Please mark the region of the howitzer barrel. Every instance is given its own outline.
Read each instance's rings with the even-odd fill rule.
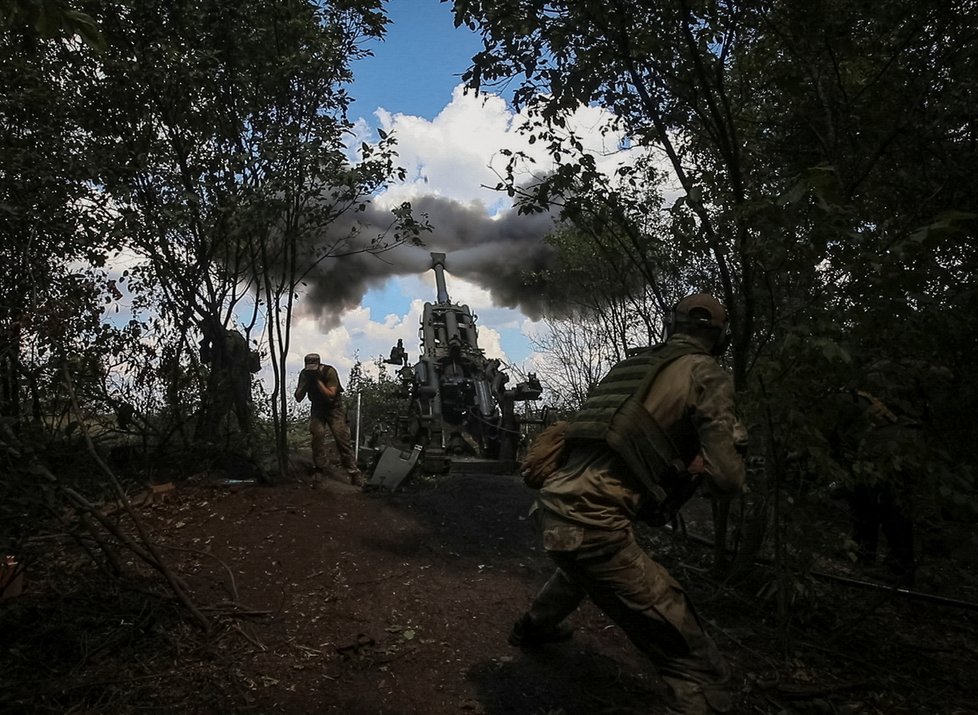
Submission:
[[[447,289],[445,269],[446,254],[431,252],[431,267],[436,276],[437,301],[424,303],[421,324],[420,357],[414,366],[399,371],[408,401],[397,416],[392,448],[398,454],[404,454],[416,447],[422,450],[424,470],[441,473],[447,471],[453,459],[486,459],[508,464],[514,462],[520,434],[520,419],[515,413],[515,403],[539,399],[542,389],[534,374],[513,389],[506,389],[507,376],[500,370],[501,360],[488,360],[479,345],[476,317],[466,305],[451,304]],[[400,341],[391,352],[390,364],[406,365],[408,357]],[[409,470],[414,466],[405,462],[403,468]]]
[[[432,263],[432,267],[435,273],[437,290],[437,303],[448,303],[450,299],[447,291],[447,287],[444,272],[445,253],[431,253]]]

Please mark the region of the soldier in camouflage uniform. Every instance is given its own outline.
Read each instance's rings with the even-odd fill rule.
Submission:
[[[669,689],[668,713],[726,712],[730,706],[728,665],[704,629],[681,585],[637,544],[631,524],[679,493],[692,494],[689,484],[699,472],[714,494],[734,495],[745,481],[745,467],[735,444],[735,418],[732,380],[714,359],[725,349],[729,334],[725,308],[709,294],[695,294],[679,302],[667,324],[668,341],[614,366],[568,427],[566,462],[543,483],[534,509],[547,553],[559,566],[523,616],[515,623],[509,638],[512,645],[533,646],[570,637],[570,628],[565,620],[587,596],[623,629],[632,642],[651,659]],[[588,439],[588,430],[603,420],[610,425],[602,439]]]
[[[921,456],[924,452],[921,425],[915,421],[895,414],[880,400],[868,392],[854,390],[835,397],[834,411],[836,422],[829,436],[833,458],[849,472],[848,483],[842,494],[848,501],[852,518],[852,538],[855,545],[857,564],[873,568],[876,564],[881,530],[886,539],[888,548],[885,563],[891,577],[903,585],[913,585],[915,569],[914,540],[914,522],[911,509],[913,498],[912,480],[921,472]]]
[[[210,318],[201,324],[203,337],[200,343],[201,362],[210,366],[202,418],[197,424],[197,435],[201,438],[210,437],[218,428],[219,424],[232,408],[242,434],[249,435],[252,430],[252,374],[260,370],[259,354],[250,348],[246,337],[236,330],[227,329]]]
[[[342,388],[335,368],[329,365],[322,364],[318,354],[312,353],[304,357],[304,368],[300,375],[297,388],[294,395],[296,400],[301,402],[307,394],[311,403],[309,427],[312,439],[313,461],[318,477],[329,467],[329,460],[325,437],[327,428],[332,433],[341,462],[351,484],[363,486],[365,479],[358,469],[352,444],[352,440],[342,396]]]

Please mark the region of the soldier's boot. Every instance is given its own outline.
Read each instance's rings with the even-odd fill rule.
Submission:
[[[310,486],[314,489],[321,489],[324,485],[324,472],[319,468],[314,468],[310,473]]]
[[[712,715],[716,713],[730,713],[734,705],[732,695],[726,686],[721,684],[716,685],[702,684],[666,677],[665,681],[668,685],[671,692],[670,701],[665,711],[669,715]]]
[[[548,643],[568,641],[572,636],[574,630],[569,624],[563,621],[553,626],[541,626],[534,623],[528,614],[524,613],[514,624],[508,637],[508,643],[513,646],[520,647],[536,647]]]
[[[366,477],[358,469],[348,470],[348,476],[350,484],[362,488],[366,485]]]

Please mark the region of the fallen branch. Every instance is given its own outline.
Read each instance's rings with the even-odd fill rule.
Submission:
[[[858,681],[826,686],[808,686],[786,683],[780,683],[774,687],[780,696],[787,700],[809,700],[854,691],[874,688],[872,683],[865,681]]]
[[[227,563],[212,553],[197,549],[176,546],[164,544],[158,544],[159,547],[172,550],[195,554],[203,556],[207,556],[218,562],[226,571],[230,581],[230,590],[232,598],[237,601],[239,597],[233,572]]]
[[[152,542],[141,520],[132,506],[127,495],[113,472],[105,463],[98,454],[82,414],[67,364],[63,372],[66,386],[76,418],[80,426],[88,452],[102,472],[107,476],[118,498],[132,522],[145,548],[139,550],[150,557],[143,559],[163,576],[182,605],[190,612],[206,634],[211,632],[211,623],[190,599],[183,585],[155,550]],[[104,525],[109,521],[90,508],[89,512]],[[126,540],[131,544],[135,545],[131,538]]]
[[[918,601],[968,610],[978,611],[978,603],[917,591],[902,587],[812,570],[808,572],[811,577],[820,580],[829,581],[856,588],[884,592],[890,596],[896,596]],[[691,542],[712,548],[715,544],[712,540],[692,533],[683,535]],[[768,566],[773,565],[773,560],[765,557],[757,557],[754,561],[757,565]]]
[[[248,633],[236,622],[234,625],[235,630],[243,637],[253,645],[263,652],[267,650],[267,647],[256,638]]]
[[[218,604],[200,607],[202,611],[214,613],[230,617],[258,617],[271,615],[274,612],[270,610],[258,610],[249,608],[242,605],[234,603],[235,604]]]

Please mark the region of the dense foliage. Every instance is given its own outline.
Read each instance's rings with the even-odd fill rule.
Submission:
[[[731,314],[734,337],[729,359],[752,436],[751,453],[767,460],[764,476],[754,475],[755,533],[763,534],[770,513],[778,514],[776,536],[791,525],[804,531],[805,506],[792,484],[816,485],[816,501],[841,473],[828,439],[837,418],[830,397],[851,390],[868,390],[922,429],[927,452],[914,454],[916,504],[937,521],[974,510],[977,457],[971,418],[978,406],[974,380],[978,311],[974,164],[978,145],[975,93],[977,16],[975,2],[795,2],[562,0],[455,0],[456,21],[482,33],[485,45],[466,76],[470,88],[489,89],[518,80],[515,98],[530,117],[523,129],[562,163],[555,172],[526,183],[517,154],[501,187],[520,199],[526,212],[557,204],[589,246],[588,259],[600,264],[588,282],[570,260],[562,268],[602,304],[585,311],[593,318],[630,309],[627,296],[643,289],[658,315],[689,290],[710,290],[723,299]],[[576,107],[595,104],[608,109],[627,140],[620,148],[648,150],[648,165],[624,164],[617,178],[601,178],[567,120]],[[609,292],[606,267],[625,277]],[[575,256],[580,244],[560,241]],[[651,312],[631,311],[639,322]]]
[[[477,91],[514,81],[529,140],[546,145],[558,168],[527,183],[518,152],[500,184],[527,211],[559,210],[563,227],[550,238],[558,259],[542,278],[569,289],[539,344],[552,360],[564,408],[579,403],[607,367],[631,347],[655,341],[663,311],[689,290],[713,290],[729,307],[734,335],[729,359],[758,468],[744,517],[744,542],[759,547],[773,525],[778,558],[802,559],[810,511],[834,481],[879,481],[910,466],[916,478],[900,487],[929,524],[974,520],[978,448],[972,424],[978,405],[975,351],[978,317],[975,163],[978,155],[978,2],[911,0],[747,3],[729,0],[453,0],[456,21],[481,33],[486,45],[464,78]],[[284,472],[290,388],[285,373],[293,303],[303,279],[317,264],[350,248],[338,217],[362,210],[370,194],[396,174],[390,136],[349,160],[346,83],[367,39],[384,36],[383,0],[182,0],[175,2],[84,2],[84,13],[60,1],[0,0],[0,270],[0,496],[10,512],[8,541],[37,513],[60,514],[59,499],[84,512],[92,503],[67,491],[82,483],[94,499],[120,488],[104,476],[106,462],[144,478],[162,465],[199,464],[201,453],[246,452],[269,437]],[[839,418],[833,397],[858,388],[874,393],[923,436],[887,454],[890,469],[842,470],[831,439]],[[570,128],[569,116],[583,104],[604,107],[631,158],[606,177]],[[376,378],[355,370],[349,389],[362,391],[371,431],[398,401],[396,381],[379,363]],[[256,358],[272,365],[272,391],[262,409],[273,434],[254,429],[251,375]]]
[[[365,369],[363,363],[358,359],[351,370],[349,382],[346,388],[348,395],[357,395],[356,424],[360,444],[371,447],[382,446],[389,443],[397,428],[396,422],[398,415],[406,412],[405,406],[408,398],[407,388],[391,366],[378,356],[373,362],[370,370]]]
[[[370,195],[396,173],[388,139],[350,159],[347,85],[366,38],[382,38],[387,20],[381,0],[277,1],[85,2],[84,12],[63,2],[4,0],[0,5],[0,152],[0,271],[0,451],[5,467],[1,481],[4,552],[28,555],[18,543],[38,515],[66,518],[65,530],[131,548],[155,568],[161,566],[148,544],[136,545],[98,518],[97,503],[231,456],[267,480],[286,470],[290,390],[284,378],[293,297],[305,275],[317,264],[349,249],[349,228],[332,230],[341,214],[362,210]],[[266,405],[254,406],[253,373],[270,362],[274,380]],[[259,454],[276,452],[278,465],[258,464]],[[118,571],[108,547],[99,563]]]
[[[226,395],[229,383],[245,381],[243,393],[250,393],[250,377],[238,378],[241,362],[252,368],[259,348],[274,367],[273,417],[284,418],[287,387],[282,387],[290,311],[297,286],[312,266],[347,248],[345,233],[328,231],[340,214],[355,211],[394,171],[387,142],[377,150],[366,146],[358,164],[347,160],[349,63],[363,54],[362,39],[382,37],[386,20],[380,2],[214,2],[155,3],[87,3],[84,14],[55,3],[5,3],[0,67],[6,88],[0,121],[6,162],[2,180],[3,268],[9,277],[0,306],[0,354],[3,370],[2,413],[17,417],[27,389],[35,401],[60,392],[58,370],[70,356],[91,367],[78,389],[99,400],[84,406],[93,413],[134,411],[159,446],[212,439],[224,431],[232,402]],[[234,404],[239,432],[248,433],[251,420]],[[60,408],[34,407],[35,417]]]

